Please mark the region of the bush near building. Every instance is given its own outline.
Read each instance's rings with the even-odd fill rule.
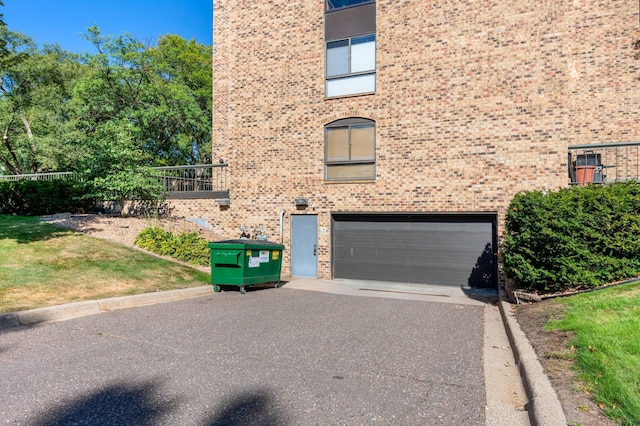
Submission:
[[[189,233],[185,232],[180,232],[177,236],[159,227],[149,227],[142,230],[135,239],[135,245],[156,254],[168,256],[175,258],[194,265],[208,266],[210,263],[210,252],[208,246],[208,241],[194,232]]]
[[[0,181],[0,214],[13,214],[31,216],[54,214],[61,212],[74,212],[90,210],[95,204],[94,200],[86,199],[86,186],[79,182],[72,180],[33,181],[29,180],[20,180],[18,181]]]
[[[517,194],[510,204],[506,218],[502,257],[505,274],[516,281],[516,286],[543,293],[560,292],[576,288],[595,288],[605,284],[640,276],[640,185],[634,182],[568,188],[553,192],[533,191]]]

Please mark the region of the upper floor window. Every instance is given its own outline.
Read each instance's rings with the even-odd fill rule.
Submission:
[[[374,0],[326,0],[326,10],[330,10],[342,8],[357,5],[359,4],[372,2]]]
[[[325,180],[375,180],[375,122],[371,120],[362,118],[349,118],[335,121],[325,126]]]
[[[368,35],[327,42],[326,47],[326,96],[331,97],[352,94],[375,92],[375,72],[376,68],[375,51],[375,34]]]
[[[327,0],[327,11],[325,15],[325,40],[326,44],[325,71],[325,97],[332,97],[376,92],[376,5],[374,1],[366,0]]]

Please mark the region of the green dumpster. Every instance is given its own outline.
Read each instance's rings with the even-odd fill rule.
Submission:
[[[211,258],[211,282],[215,292],[221,291],[221,285],[239,286],[242,294],[246,293],[245,286],[253,286],[259,284],[274,283],[277,288],[280,283],[283,245],[267,241],[239,239],[209,243]]]

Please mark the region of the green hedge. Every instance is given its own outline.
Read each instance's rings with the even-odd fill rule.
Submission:
[[[181,232],[177,236],[158,227],[147,227],[138,234],[135,240],[135,245],[139,247],[160,255],[170,256],[188,263],[196,265],[206,266],[210,265],[210,251],[208,247],[208,241],[200,237],[194,232],[191,233]]]
[[[545,193],[538,191],[522,193],[515,196],[508,209],[502,257],[505,274],[515,280],[517,287],[544,292],[556,292],[574,288],[591,288],[640,275],[640,185],[635,182],[569,188],[554,192]]]
[[[81,200],[86,192],[85,186],[76,181],[69,180],[36,181],[26,180],[17,181],[0,181],[0,214],[14,214],[32,216],[53,214],[63,212],[72,212],[85,211],[93,208],[95,203],[91,200]]]

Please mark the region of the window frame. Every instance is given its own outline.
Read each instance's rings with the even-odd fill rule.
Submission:
[[[355,7],[370,3],[374,3],[376,1],[374,0],[360,0],[356,3],[338,7],[330,7],[331,3],[331,1],[329,0],[325,0],[325,11],[328,12],[337,10],[341,10],[346,8]]]
[[[335,40],[330,40],[325,42],[325,97],[328,98],[368,94],[375,93],[377,85],[376,79],[377,67],[377,37],[375,33],[369,33],[347,37]],[[329,85],[331,81],[343,80],[352,78],[363,77],[365,76],[373,76],[373,89],[368,91],[344,93],[345,94],[329,95]],[[352,72],[353,64],[353,44],[358,45],[357,41],[366,40],[368,38],[373,38],[364,42],[366,43],[373,42],[373,68],[366,70]],[[347,64],[349,69],[347,73],[329,75],[329,45],[344,42],[347,41]]]
[[[376,124],[374,120],[358,117],[352,117],[334,121],[324,126],[324,175],[325,181],[331,182],[350,181],[371,181],[376,179],[377,162],[376,149]],[[373,128],[372,154],[371,158],[360,159],[356,160],[352,160],[352,129]],[[328,134],[331,129],[348,129],[348,160],[332,160],[328,159],[329,144],[328,141]],[[333,166],[344,166],[347,165],[373,165],[372,176],[362,177],[329,178],[329,169]]]

